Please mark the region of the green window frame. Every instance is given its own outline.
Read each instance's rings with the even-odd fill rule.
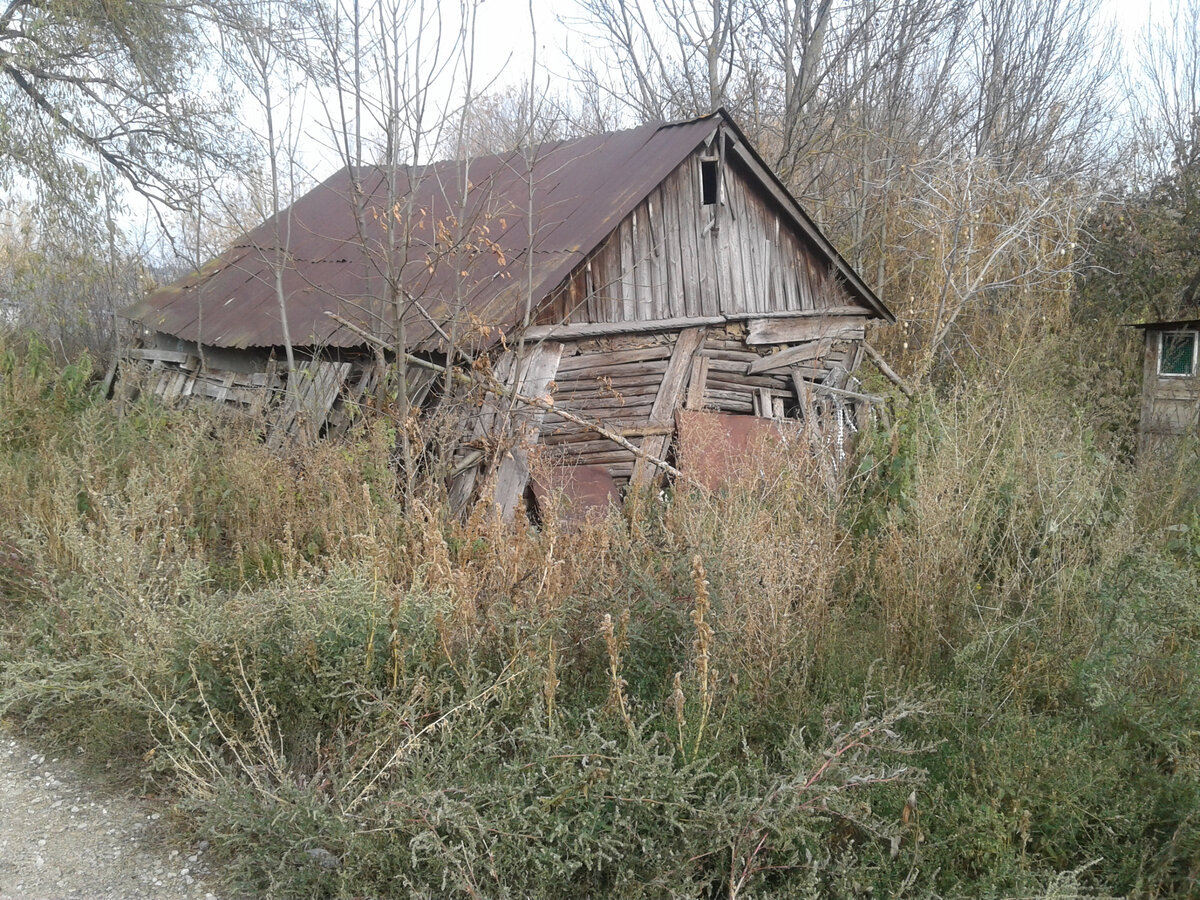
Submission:
[[[1187,377],[1195,375],[1197,364],[1197,331],[1160,331],[1159,344],[1158,375],[1171,377]]]

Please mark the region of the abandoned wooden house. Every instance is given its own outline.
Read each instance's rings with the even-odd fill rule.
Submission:
[[[895,318],[815,225],[723,110],[699,119],[541,145],[527,152],[390,170],[343,170],[249,233],[198,272],[150,295],[127,314],[142,325],[142,342],[126,356],[152,368],[151,388],[166,400],[200,396],[269,415],[274,433],[337,434],[403,347],[409,401],[427,406],[445,399],[437,366],[457,366],[462,373],[491,372],[508,393],[477,405],[457,453],[451,493],[459,504],[483,493],[509,514],[529,487],[528,455],[537,446],[542,470],[557,472],[585,504],[613,496],[626,485],[649,485],[705,420],[724,435],[746,434],[746,423],[797,419],[840,436],[861,426],[867,399],[852,376],[864,355],[866,324]],[[499,415],[509,397],[539,398],[512,416]],[[287,391],[286,332],[298,360]],[[498,446],[496,431],[518,436]]]
[[[1156,321],[1135,325],[1144,333],[1143,381],[1140,431],[1143,446],[1152,446],[1179,435],[1195,433],[1200,419],[1200,319],[1182,319],[1170,321]]]

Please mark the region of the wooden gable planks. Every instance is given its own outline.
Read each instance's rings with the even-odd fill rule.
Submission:
[[[684,316],[703,316],[702,285],[700,270],[696,205],[688,202],[692,189],[689,160],[673,174],[670,180],[670,189],[675,207],[677,235],[679,240],[683,295]]]
[[[666,304],[669,317],[681,317],[687,314],[685,299],[678,207],[675,195],[661,185],[656,189],[657,203],[662,215],[662,231],[659,237],[661,250],[665,264],[666,278],[664,286],[666,293]]]
[[[662,317],[656,306],[656,292],[653,265],[653,232],[650,226],[648,205],[643,201],[631,215],[632,243],[634,255],[634,270],[633,274],[634,298],[636,306],[636,318],[643,321]]]
[[[619,281],[620,315],[619,321],[634,321],[637,317],[637,308],[635,288],[633,225],[632,215],[621,221],[618,230],[618,236],[620,251],[620,277]],[[614,291],[618,288],[614,283]]]

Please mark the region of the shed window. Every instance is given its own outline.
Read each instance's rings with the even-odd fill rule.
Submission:
[[[719,182],[718,159],[714,158],[701,158],[701,178],[702,200],[703,205],[715,205],[718,201]]]
[[[1190,376],[1194,374],[1196,366],[1197,332],[1193,331],[1180,331],[1160,333],[1159,374],[1173,376]]]

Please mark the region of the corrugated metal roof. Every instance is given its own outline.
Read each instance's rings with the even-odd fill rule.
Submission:
[[[390,342],[395,340],[394,304],[388,289],[388,260],[392,259],[392,282],[403,287],[405,343],[411,350],[443,346],[442,331],[475,346],[488,346],[523,321],[527,295],[535,308],[638,204],[729,117],[722,111],[696,120],[540,145],[530,159],[518,153],[395,170],[393,178],[382,168],[343,169],[248,234],[198,272],[149,295],[125,314],[163,333],[217,347],[267,347],[285,344],[274,279],[280,270],[293,346],[359,347],[363,340],[325,315],[329,311]]]

